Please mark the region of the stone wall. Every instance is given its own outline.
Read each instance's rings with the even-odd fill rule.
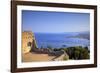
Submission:
[[[36,48],[37,48],[36,40],[35,39],[35,35],[30,31],[26,31],[22,32],[22,53],[26,53],[30,51],[31,49]]]
[[[64,50],[62,55],[61,53],[61,55],[56,57],[51,60],[55,61],[62,61],[70,59],[69,58],[68,54],[67,54]],[[67,59],[64,59],[65,58]]]

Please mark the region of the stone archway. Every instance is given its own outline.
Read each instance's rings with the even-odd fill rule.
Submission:
[[[30,47],[33,45],[31,44],[33,43],[29,42],[28,41],[27,46],[31,46]]]

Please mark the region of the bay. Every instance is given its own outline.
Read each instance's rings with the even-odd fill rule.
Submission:
[[[75,33],[72,32],[68,32],[70,33],[34,33],[35,35],[36,42],[38,46],[38,48],[44,47],[42,48],[47,48],[48,46],[54,48],[58,48],[69,47],[80,46],[87,47],[85,46],[90,46],[90,40],[85,38],[77,37],[78,38],[72,36],[76,36],[80,33],[75,32],[77,33],[73,32]]]

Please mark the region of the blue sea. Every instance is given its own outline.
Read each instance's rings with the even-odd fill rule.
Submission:
[[[90,46],[90,40],[85,38],[76,38],[71,36],[76,36],[80,33],[35,33],[36,42],[38,46],[38,48],[42,48],[40,47],[47,48],[49,46],[53,48],[57,48],[68,47],[81,46],[85,47],[86,46]]]

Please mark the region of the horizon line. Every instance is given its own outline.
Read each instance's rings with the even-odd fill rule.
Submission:
[[[73,33],[84,32],[91,32],[89,31],[82,31],[70,32],[35,32],[28,30],[23,31],[21,32],[28,32],[39,33]]]

